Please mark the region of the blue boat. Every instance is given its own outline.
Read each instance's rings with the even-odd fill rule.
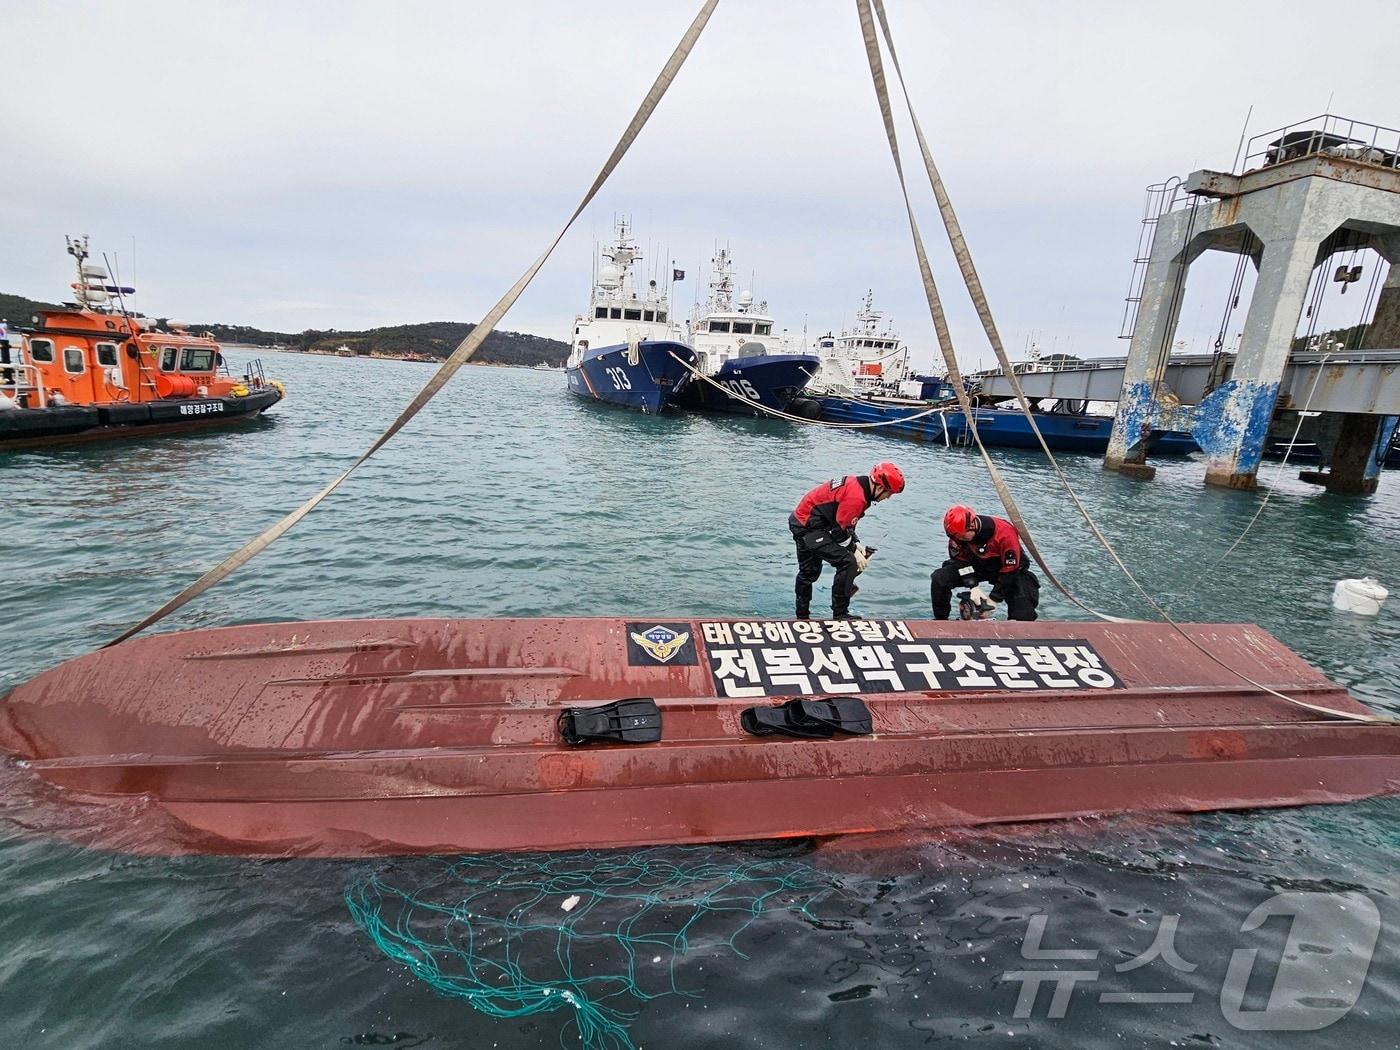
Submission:
[[[764,415],[759,406],[785,412],[794,412],[794,403],[818,369],[820,360],[814,355],[756,353],[725,361],[709,378],[724,390],[695,377],[683,396],[683,407],[705,411],[715,411],[749,415]]]
[[[766,302],[756,302],[751,290],[741,290],[736,295],[729,249],[720,247],[712,259],[708,297],[697,308],[686,327],[686,342],[696,350],[699,370],[709,382],[697,377],[686,394],[686,408],[750,415],[763,415],[762,408],[786,412],[820,367],[820,359],[793,342],[781,330],[777,332]]]
[[[641,255],[631,236],[629,219],[617,219],[615,242],[601,250],[602,265],[595,267],[589,310],[575,318],[572,348],[565,367],[567,388],[574,395],[655,414],[676,406],[684,391],[695,381],[692,370],[697,364],[696,352],[682,341],[680,327],[670,320],[667,292],[653,279],[641,290],[634,285],[634,268]]]
[[[895,398],[870,399],[835,396],[816,397],[821,420],[854,423],[886,423],[878,431],[913,440],[951,446],[970,446],[973,440],[963,412],[951,401],[934,402]],[[1112,417],[1060,412],[1035,412],[1036,424],[1051,450],[1096,453],[1106,452],[1113,425]],[[986,446],[1036,449],[1040,447],[1027,419],[1021,411],[1005,409],[975,409],[978,433]],[[1199,450],[1195,442],[1187,433],[1157,432],[1148,447],[1154,454],[1186,454]]]
[[[685,365],[695,367],[695,352],[683,343],[669,340],[655,340],[601,347],[587,347],[566,369],[568,390],[576,395],[651,413],[659,413],[678,404],[686,390],[697,382]]]

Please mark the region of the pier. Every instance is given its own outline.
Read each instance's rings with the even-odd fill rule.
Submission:
[[[1127,358],[1086,362],[1074,368],[1017,375],[1029,396],[1118,401],[1105,468],[1148,479],[1155,473],[1147,463],[1148,440],[1158,430],[1190,432],[1206,454],[1205,484],[1252,489],[1271,429],[1283,412],[1322,413],[1315,429],[1327,471],[1306,472],[1304,479],[1341,492],[1372,493],[1400,415],[1400,235],[1400,131],[1327,115],[1251,138],[1236,173],[1202,170],[1152,189],[1131,297],[1131,343]],[[1190,266],[1207,250],[1242,255],[1255,268],[1256,280],[1237,351],[1182,358],[1171,354]],[[1325,281],[1356,282],[1362,268],[1343,265],[1330,277],[1334,257],[1369,249],[1391,266],[1357,346],[1294,352],[1299,326],[1310,297],[1316,302]],[[1011,396],[1005,376],[984,379],[983,395]]]

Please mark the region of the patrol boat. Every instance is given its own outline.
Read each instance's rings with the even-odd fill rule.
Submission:
[[[668,297],[653,278],[639,294],[633,271],[642,254],[632,239],[629,219],[617,218],[614,243],[601,250],[604,264],[596,269],[588,312],[576,316],[571,350],[565,368],[568,391],[578,396],[657,414],[674,406],[693,378],[696,353],[682,341],[680,326],[671,321]]]
[[[191,332],[180,322],[152,319],[127,309],[126,302],[136,289],[115,284],[104,267],[89,263],[88,238],[68,238],[68,251],[77,264],[77,280],[70,285],[75,301],[60,308],[38,310],[33,327],[0,329],[0,450],[96,441],[206,429],[255,418],[285,397],[283,384],[266,377],[260,360],[250,361],[242,375],[230,374],[217,341]]]
[[[825,392],[879,395],[900,393],[915,397],[925,396],[921,390],[899,390],[900,384],[911,377],[908,366],[908,348],[889,319],[882,321],[883,313],[873,308],[873,290],[868,290],[855,317],[855,324],[837,334],[833,330],[819,337],[816,344],[821,366],[813,384]]]
[[[764,408],[785,411],[796,408],[799,415],[812,416],[811,407],[793,404],[819,369],[818,358],[793,346],[781,333],[774,335],[774,319],[768,314],[766,301],[755,304],[752,291],[743,290],[735,297],[731,255],[726,247],[713,257],[708,301],[698,307],[687,324],[687,339],[697,354],[700,370],[710,381],[695,381],[686,392],[686,408],[761,416]]]

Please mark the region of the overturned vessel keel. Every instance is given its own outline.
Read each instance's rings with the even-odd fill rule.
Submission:
[[[251,625],[153,636],[76,658],[16,688],[0,702],[0,743],[38,777],[85,801],[144,798],[175,820],[140,849],[161,852],[361,854],[581,848],[850,834],[1139,811],[1192,811],[1344,801],[1400,791],[1400,728],[1381,720],[1263,630],[1251,625],[1189,625],[1183,635],[1163,624],[547,618],[484,620],[375,620]],[[859,697],[869,710],[868,727],[816,737],[744,731],[743,712],[794,698]],[[654,700],[660,729],[570,743],[561,731],[561,715],[626,698]],[[1236,671],[1300,704],[1244,681]]]

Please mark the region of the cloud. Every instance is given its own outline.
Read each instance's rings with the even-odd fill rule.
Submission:
[[[86,232],[129,265],[133,237],[142,309],[284,329],[480,317],[535,256],[580,196],[694,11],[681,3],[612,9],[530,0],[512,5],[273,3],[28,4],[3,0],[0,11],[11,40],[0,117],[9,139],[1,213],[0,289],[53,298],[70,281],[62,234]],[[1388,47],[1398,20],[1393,4],[1362,1],[1328,16],[1327,31],[1347,40],[1345,63],[1309,60],[1303,36],[1318,27],[1307,6],[1267,2],[1179,5],[1169,11],[1113,3],[890,4],[910,87],[1011,347],[1036,333],[1089,352],[1113,353],[1146,184],[1202,166],[1229,167],[1249,105],[1258,131],[1332,109],[1369,121],[1400,123],[1400,114],[1375,110],[1392,96]],[[840,326],[868,287],[926,361],[934,345],[851,4],[722,3],[686,68],[622,167],[504,326],[563,338],[587,297],[592,251],[617,211],[630,212],[656,266],[676,258],[696,283],[716,241],[727,243],[782,325],[813,330]],[[960,345],[973,360],[985,347],[945,249],[934,260]],[[925,191],[919,213],[931,245],[939,230]]]

